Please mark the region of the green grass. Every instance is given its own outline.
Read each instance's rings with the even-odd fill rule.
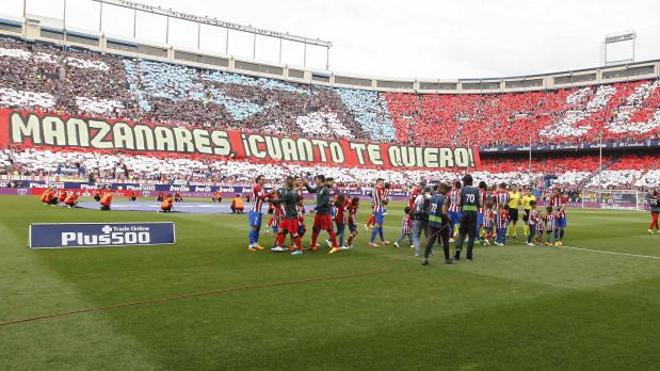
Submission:
[[[93,210],[70,210],[40,206],[37,198],[2,196],[0,204],[0,322],[89,308],[216,290],[233,289],[191,297],[0,326],[0,369],[274,369],[297,370],[324,369],[602,369],[660,369],[660,259],[610,254],[571,248],[530,248],[517,243],[503,248],[477,248],[475,262],[445,266],[436,258],[429,267],[422,267],[409,249],[367,248],[365,232],[358,237],[358,249],[333,255],[322,252],[296,257],[265,252],[247,253],[247,216],[101,212]],[[29,250],[26,246],[28,224],[36,222],[109,222],[148,221],[175,221],[178,243],[173,246],[64,250]],[[660,257],[660,237],[645,234],[648,213],[572,210],[565,245],[601,251]],[[398,234],[402,204],[395,204],[386,218],[388,238],[393,241]]]

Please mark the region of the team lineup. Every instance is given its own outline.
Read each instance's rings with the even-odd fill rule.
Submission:
[[[543,198],[544,209],[539,209],[540,201],[528,190],[520,193],[516,186],[507,187],[506,182],[490,187],[483,180],[475,188],[472,176],[468,174],[459,181],[455,181],[451,186],[445,183],[420,183],[410,187],[408,204],[404,209],[400,233],[393,245],[398,248],[406,242],[413,248],[415,257],[423,256],[422,263],[426,265],[433,254],[433,248],[436,242],[441,245],[446,263],[450,264],[459,259],[466,244],[465,259],[474,260],[473,251],[475,244],[505,246],[509,238],[517,239],[518,223],[521,218],[527,245],[562,246],[567,223],[566,206],[568,199],[559,188],[553,188]],[[302,237],[306,234],[304,195],[305,191],[316,196],[315,207],[308,212],[314,214],[310,244],[307,250],[313,252],[319,250],[318,238],[323,231],[329,236],[326,242],[331,254],[353,248],[353,242],[358,234],[357,212],[360,206],[360,197],[348,197],[340,188],[336,187],[333,178],[317,175],[313,180],[313,184],[303,176],[288,176],[280,187],[269,192],[265,188],[266,178],[259,174],[252,189],[253,203],[249,213],[249,251],[254,252],[266,249],[259,243],[264,211],[271,215],[267,226],[275,236],[270,252],[288,252],[292,255],[303,255]],[[389,183],[380,177],[375,182],[371,195],[371,212],[364,226],[365,231],[370,232],[368,246],[375,247],[391,244],[385,237],[384,222],[389,201]],[[450,243],[455,243],[454,255],[450,254]],[[288,234],[291,243],[285,243]],[[422,247],[422,234],[426,239]],[[519,216],[520,208],[524,214]]]

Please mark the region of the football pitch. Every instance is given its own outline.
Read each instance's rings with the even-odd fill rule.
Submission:
[[[660,236],[646,234],[649,213],[599,210],[570,210],[565,247],[528,247],[517,241],[505,247],[477,247],[474,262],[461,261],[447,267],[438,254],[428,267],[422,267],[410,248],[367,247],[367,235],[361,226],[355,249],[329,256],[327,249],[297,257],[267,252],[247,252],[247,215],[128,212],[54,208],[40,205],[37,197],[1,196],[0,207],[0,369],[140,369],[271,369],[294,370],[333,369],[479,369],[486,370],[537,369],[659,369],[660,361]],[[175,221],[178,242],[173,246],[127,247],[55,250],[31,250],[26,247],[28,224],[39,222],[130,222]],[[386,219],[386,237],[393,242],[398,236],[403,203],[394,203]],[[368,203],[362,203],[359,221],[366,220]],[[261,245],[270,245],[273,236],[266,236],[263,228]]]

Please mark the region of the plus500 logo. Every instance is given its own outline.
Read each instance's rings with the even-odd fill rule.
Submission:
[[[151,242],[149,232],[119,231],[103,234],[87,234],[80,232],[65,232],[61,233],[61,246],[84,246],[107,245],[149,244]]]

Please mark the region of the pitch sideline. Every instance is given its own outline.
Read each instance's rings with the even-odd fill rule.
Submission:
[[[581,251],[613,255],[632,257],[652,259],[660,259],[660,256],[654,256],[637,254],[633,254],[613,251],[605,250],[600,250],[571,246],[564,245],[563,248]],[[400,227],[389,226],[385,225],[384,227],[394,229],[400,229]]]

